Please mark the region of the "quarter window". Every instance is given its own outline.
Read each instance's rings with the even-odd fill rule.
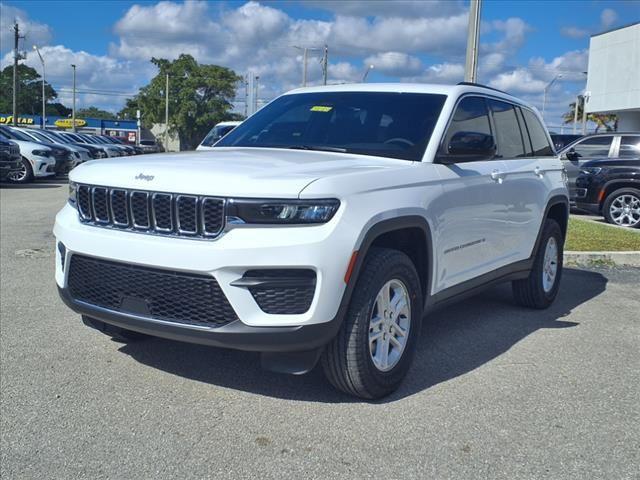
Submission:
[[[640,157],[640,136],[622,136],[620,146],[619,153],[619,157],[624,157],[626,158],[631,157]]]
[[[548,137],[544,128],[536,116],[530,111],[526,109],[522,109],[532,146],[534,156],[551,156],[555,155],[554,150],[549,141]]]
[[[514,106],[508,103],[490,99],[488,100],[492,113],[496,132],[498,151],[498,156],[505,159],[521,157],[525,156],[525,150],[522,136],[519,124],[514,107]]]

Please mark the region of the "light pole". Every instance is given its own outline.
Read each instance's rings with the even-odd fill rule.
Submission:
[[[36,45],[33,45],[33,49],[38,55],[40,59],[42,66],[42,127],[43,131],[46,127],[46,106],[45,85],[45,78],[46,74],[45,67],[45,63],[44,59]]]
[[[542,116],[546,124],[545,115],[547,93],[550,88],[555,82],[558,79],[563,77],[563,74],[559,73],[561,74],[556,74],[556,76],[544,87],[543,94]]]
[[[73,69],[73,89],[72,112],[72,130],[75,134],[76,130],[76,65],[74,64],[70,64]]]
[[[366,68],[366,69],[363,75],[362,80],[361,82],[364,83],[366,82],[366,79],[371,69],[372,70],[374,67],[373,63]]]
[[[476,83],[477,79],[477,70],[479,45],[481,10],[481,0],[471,0],[470,3],[468,28],[464,80],[467,82]]]

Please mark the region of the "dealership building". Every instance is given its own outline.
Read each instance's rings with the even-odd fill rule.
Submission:
[[[587,87],[585,92],[587,113],[614,114],[618,117],[618,131],[640,131],[640,21],[636,23],[592,36],[590,40]]]
[[[138,129],[136,120],[108,120],[92,118],[76,118],[76,132],[111,136],[119,138],[127,143],[134,144],[137,142]],[[53,130],[70,130],[72,126],[72,121],[69,117],[51,116],[46,116],[46,128]],[[36,128],[41,128],[42,122],[42,117],[38,115],[18,115],[16,124],[21,127]],[[0,114],[0,125],[13,125],[13,116],[9,114]]]

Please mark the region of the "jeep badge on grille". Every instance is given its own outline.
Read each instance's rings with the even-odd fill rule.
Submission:
[[[139,173],[138,175],[133,178],[140,180],[150,181],[154,179],[154,176],[152,175],[146,175],[142,173]]]

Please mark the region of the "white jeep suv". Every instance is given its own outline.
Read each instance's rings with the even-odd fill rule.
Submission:
[[[548,308],[557,294],[562,271],[562,255],[568,215],[566,175],[536,110],[506,93],[471,84],[455,85],[360,84],[299,89],[282,95],[230,132],[209,151],[90,162],[72,170],[69,202],[57,216],[54,231],[57,240],[56,279],[62,299],[83,318],[84,323],[122,341],[150,335],[195,343],[261,352],[262,366],[280,372],[305,373],[320,361],[330,382],[340,390],[365,398],[384,397],[399,386],[412,361],[424,313],[497,282],[512,282],[516,303],[533,308]]]

